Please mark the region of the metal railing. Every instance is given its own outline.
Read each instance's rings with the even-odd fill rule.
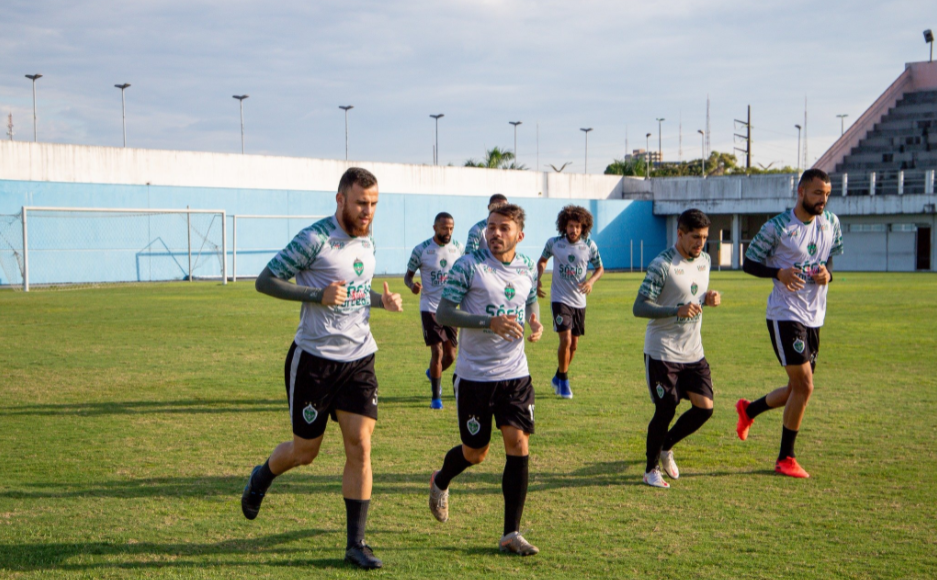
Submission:
[[[927,170],[888,170],[868,172],[851,172],[831,174],[832,196],[912,195],[917,194],[933,195],[935,191],[935,169]]]

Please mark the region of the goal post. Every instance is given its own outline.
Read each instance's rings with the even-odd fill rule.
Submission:
[[[289,243],[298,231],[310,225],[311,221],[323,219],[326,215],[278,215],[232,214],[232,242],[231,246],[232,264],[232,282],[236,282],[238,275],[238,257],[240,252],[243,258],[247,259],[249,269],[259,272],[273,256]],[[239,220],[250,220],[241,225],[242,230],[239,241]],[[256,225],[254,227],[246,227],[247,223]]]
[[[31,285],[63,285],[178,280],[211,279],[221,278],[223,284],[227,283],[226,211],[211,209],[90,208],[70,207],[23,206],[21,215],[22,235],[22,252],[21,269],[23,290],[28,292]]]

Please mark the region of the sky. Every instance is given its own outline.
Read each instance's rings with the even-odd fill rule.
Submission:
[[[31,81],[23,75],[37,73],[39,141],[106,146],[122,146],[120,90],[113,85],[126,83],[127,140],[130,147],[239,153],[241,144],[237,94],[249,94],[244,103],[246,152],[254,154],[341,159],[346,155],[343,105],[355,106],[348,114],[350,160],[432,164],[435,139],[433,114],[445,114],[439,121],[439,164],[462,165],[494,146],[513,151],[516,120],[518,160],[528,168],[546,170],[570,162],[565,172],[599,173],[628,150],[660,145],[664,160],[699,159],[709,96],[711,150],[728,151],[745,144],[732,141],[748,105],[752,107],[753,165],[797,165],[797,123],[802,125],[807,101],[807,159],[812,164],[840,135],[840,113],[848,127],[911,62],[929,58],[922,30],[937,27],[933,0],[866,1],[680,0],[657,3],[628,1],[440,0],[285,0],[264,2],[243,0],[3,0],[0,19],[0,116],[13,115],[15,140],[33,140]],[[588,128],[588,168],[583,128]]]

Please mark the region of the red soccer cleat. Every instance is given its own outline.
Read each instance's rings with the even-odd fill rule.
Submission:
[[[809,478],[810,476],[797,462],[795,458],[791,457],[776,461],[775,472],[777,473],[791,477],[800,478]]]
[[[737,433],[740,440],[745,441],[747,438],[749,430],[755,419],[748,418],[747,409],[750,403],[748,400],[743,399],[739,399],[736,404],[736,409],[739,417],[737,425]]]

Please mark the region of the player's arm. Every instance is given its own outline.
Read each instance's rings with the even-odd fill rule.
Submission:
[[[783,269],[770,267],[747,256],[746,256],[743,263],[743,271],[751,275],[761,278],[769,278],[779,280],[789,291],[796,292],[804,287],[804,281],[800,274],[800,270],[794,267],[786,268]]]
[[[420,282],[414,281],[415,271],[411,270],[408,270],[404,277],[404,284],[411,290],[413,294],[418,294],[421,290],[422,286]]]
[[[821,264],[816,272],[811,276],[815,283],[822,285],[829,284],[833,279],[832,273],[833,263],[833,258],[831,255],[827,260],[825,265]]]
[[[480,246],[480,236],[485,234],[480,229],[473,226],[469,233],[465,246],[465,254],[469,254],[478,250]]]
[[[526,305],[526,319],[530,327],[531,332],[528,338],[529,342],[538,342],[542,336],[544,326],[539,322],[540,314],[540,309],[538,300],[536,298]]]
[[[390,292],[388,282],[384,281],[384,293],[379,293],[371,289],[370,294],[370,302],[372,308],[382,308],[394,312],[402,312],[402,299],[399,293]]]
[[[516,315],[505,315],[495,316],[472,314],[459,309],[457,304],[445,298],[441,298],[436,314],[437,321],[440,325],[465,328],[488,328],[501,337],[510,341],[523,338],[523,328],[516,320]]]
[[[675,317],[679,315],[680,307],[674,306],[663,306],[659,304],[653,299],[639,292],[633,306],[633,315],[639,318],[658,319]]]
[[[542,278],[546,268],[548,261],[548,257],[541,257],[537,263],[537,296],[541,298],[546,297],[546,294],[542,287]]]
[[[330,306],[343,304],[347,297],[347,291],[345,287],[345,281],[335,281],[324,289],[293,284],[274,275],[268,266],[260,273],[255,282],[255,289],[260,292],[273,297],[285,300],[316,303]]]
[[[579,289],[582,293],[587,295],[591,293],[594,284],[604,273],[604,268],[601,264],[594,269],[592,275],[586,280],[579,285]]]

